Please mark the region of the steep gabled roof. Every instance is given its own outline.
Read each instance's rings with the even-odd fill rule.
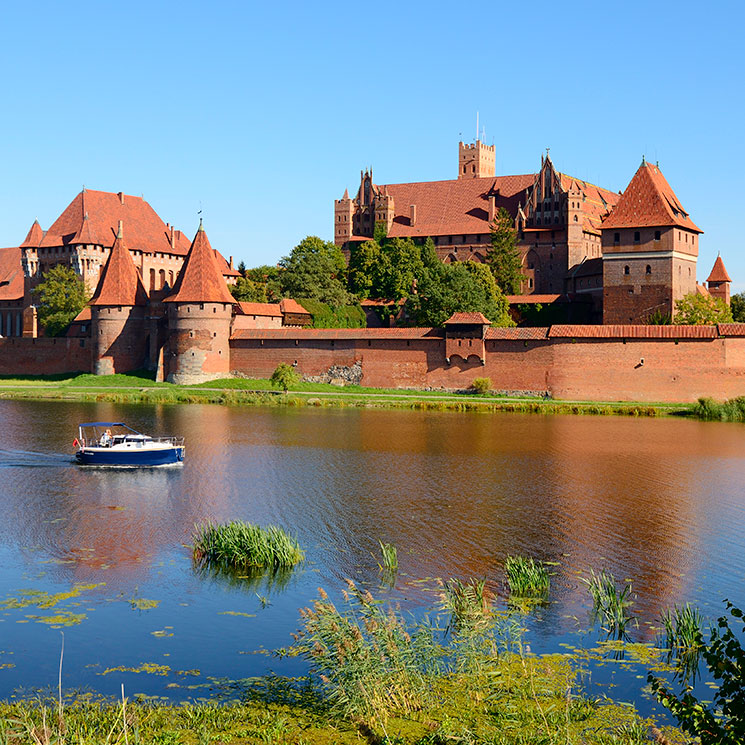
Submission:
[[[175,284],[173,293],[166,297],[163,302],[180,302],[199,303],[210,302],[234,304],[235,300],[229,292],[223,275],[219,267],[216,253],[212,248],[201,223]]]
[[[294,299],[282,299],[280,302],[280,308],[283,314],[284,313],[300,314],[311,315],[310,312]]]
[[[732,281],[727,272],[720,255],[716,260],[709,276],[706,282],[730,282]]]
[[[266,317],[282,317],[282,312],[278,303],[243,302],[233,303],[237,308],[238,313],[242,315],[250,315]]]
[[[87,212],[84,215],[81,226],[75,236],[71,241],[72,244],[101,245],[93,229]]]
[[[148,298],[139,274],[135,266],[129,251],[126,246],[120,229],[113,245],[107,261],[104,267],[95,292],[90,302],[91,306],[131,306],[147,304]]]
[[[643,162],[639,168],[618,202],[602,225],[603,229],[642,227],[661,227],[676,226],[698,233],[702,232],[693,222],[682,207],[677,197],[663,175],[658,166]]]
[[[458,324],[489,325],[492,323],[481,312],[457,312],[452,314],[450,318],[445,321],[443,325]]]
[[[44,236],[44,233],[37,219],[35,220],[26,237],[21,244],[21,248],[28,247],[38,247]]]
[[[0,248],[0,300],[6,301],[21,300],[24,295],[24,278],[21,261],[22,255],[21,247],[10,247],[8,248]]]

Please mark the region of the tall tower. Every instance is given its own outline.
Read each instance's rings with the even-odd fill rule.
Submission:
[[[465,144],[459,141],[459,158],[458,179],[490,177],[495,177],[495,145],[489,146],[477,139],[475,144]]]
[[[340,200],[335,200],[334,209],[334,241],[336,245],[342,246],[351,239],[353,233],[352,226],[353,222],[354,206],[353,201],[349,196],[348,190],[346,188],[344,194]]]
[[[711,296],[722,300],[728,307],[730,304],[730,285],[731,281],[720,255],[718,256],[707,280],[707,288]]]
[[[169,336],[167,360],[167,380],[174,383],[191,384],[228,376],[230,372],[230,352],[229,343],[233,298],[228,289],[224,278],[217,264],[216,257],[200,221],[200,225],[175,285],[174,290],[163,302],[167,304]]]
[[[145,310],[148,300],[145,290],[130,253],[124,242],[122,225],[120,221],[118,232],[94,294],[90,302],[93,367],[94,373],[100,375],[119,373],[141,368],[146,358]]]

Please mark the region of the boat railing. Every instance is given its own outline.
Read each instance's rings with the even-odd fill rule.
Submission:
[[[180,437],[164,436],[162,437],[155,437],[151,438],[151,441],[160,443],[169,444],[175,447],[183,447],[184,445],[185,437]]]

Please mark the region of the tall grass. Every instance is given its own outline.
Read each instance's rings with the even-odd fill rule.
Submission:
[[[379,541],[382,563],[378,566],[383,570],[393,572],[397,571],[398,565],[397,549],[395,545]]]
[[[494,595],[487,589],[485,580],[470,579],[467,583],[456,578],[452,578],[441,584],[438,609],[449,616],[448,629],[454,629],[460,631],[482,627],[487,624],[492,614]]]
[[[745,396],[741,396],[721,402],[718,402],[711,398],[699,398],[697,402],[692,409],[693,414],[700,419],[707,420],[735,422],[745,422]]]
[[[504,568],[508,587],[511,596],[516,599],[523,599],[546,600],[550,587],[550,577],[548,569],[544,563],[531,557],[515,556],[507,556],[504,563]]]
[[[699,610],[688,603],[684,606],[675,606],[664,613],[661,620],[664,628],[666,645],[669,649],[668,662],[674,662],[678,674],[684,681],[697,676],[700,657],[704,646],[703,635],[703,620]]]
[[[602,569],[597,575],[592,569],[589,577],[581,580],[587,584],[593,603],[593,617],[596,622],[600,622],[603,629],[610,635],[614,635],[620,639],[625,638],[627,626],[634,618],[628,610],[633,603],[632,594],[632,587],[630,583],[625,584],[623,588],[619,590],[616,585],[616,581],[613,575]]]
[[[193,556],[196,562],[236,568],[259,567],[279,569],[294,566],[304,559],[305,554],[294,537],[287,534],[282,528],[275,526],[262,527],[241,521],[235,521],[220,525],[209,522],[195,526]]]

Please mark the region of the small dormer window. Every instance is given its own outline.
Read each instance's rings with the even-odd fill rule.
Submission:
[[[660,230],[656,230],[654,240],[656,241],[660,241],[661,237],[661,232]]]
[[[634,234],[634,243],[639,243],[640,241],[640,231],[635,231]]]

